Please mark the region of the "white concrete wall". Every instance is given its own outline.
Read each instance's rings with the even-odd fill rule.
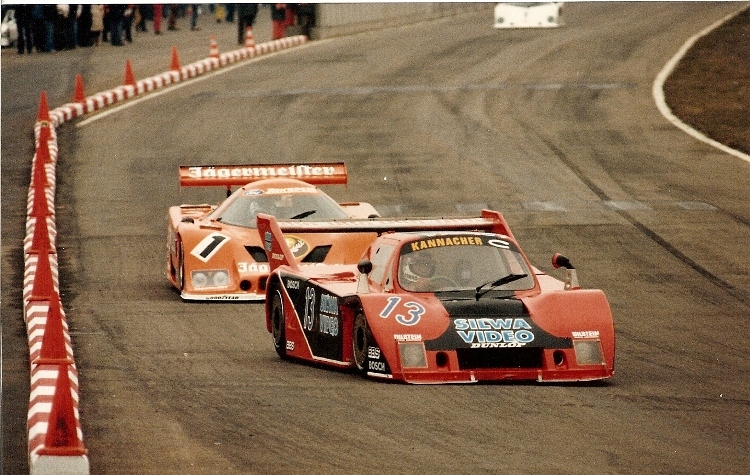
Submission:
[[[353,3],[331,4],[316,4],[317,10],[316,26],[311,35],[313,39],[320,39],[348,35],[371,30],[392,27],[421,22],[473,11],[486,11],[488,16],[488,22],[492,22],[495,3]]]

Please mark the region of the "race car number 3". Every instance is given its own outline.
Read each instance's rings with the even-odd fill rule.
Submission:
[[[412,326],[417,324],[425,312],[425,308],[417,302],[411,301],[406,301],[402,303],[401,297],[389,297],[387,305],[384,308],[379,315],[382,318],[388,318],[395,313],[395,320],[399,323],[406,326]]]

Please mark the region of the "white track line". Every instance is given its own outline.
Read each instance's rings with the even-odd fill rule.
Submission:
[[[724,17],[698,33],[686,41],[678,51],[666,64],[657,76],[653,84],[652,93],[657,106],[662,115],[674,125],[685,132],[689,135],[718,149],[750,163],[750,155],[729,147],[710,138],[686,124],[674,115],[666,103],[663,88],[665,82],[676,66],[682,58],[698,39],[706,35],[727,21],[746,9],[748,5],[744,5],[743,7],[735,12]]]

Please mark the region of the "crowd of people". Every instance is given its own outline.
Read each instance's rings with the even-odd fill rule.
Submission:
[[[104,43],[120,46],[133,41],[133,27],[138,32],[152,32],[158,35],[162,34],[162,23],[166,23],[167,30],[178,30],[178,19],[189,17],[190,30],[200,30],[197,17],[207,8],[218,22],[238,22],[238,43],[243,44],[246,26],[253,26],[258,10],[258,4],[244,4],[210,4],[206,6],[197,4],[155,4],[151,5],[135,4],[93,4],[75,5],[59,4],[55,5],[41,4],[13,5],[18,36],[17,47],[19,54],[38,52],[50,53],[55,51],[100,45]],[[309,4],[271,4],[272,28],[272,40],[283,37],[288,26],[299,25],[301,34],[308,34],[314,22],[314,7]]]

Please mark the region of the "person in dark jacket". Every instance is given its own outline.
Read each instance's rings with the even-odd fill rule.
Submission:
[[[23,54],[26,52],[31,55],[33,47],[32,18],[32,5],[15,5],[15,17],[18,34],[17,42],[18,54]]]
[[[258,10],[258,4],[254,3],[242,3],[237,5],[238,25],[238,44],[244,44],[245,36],[247,27],[253,27]]]

